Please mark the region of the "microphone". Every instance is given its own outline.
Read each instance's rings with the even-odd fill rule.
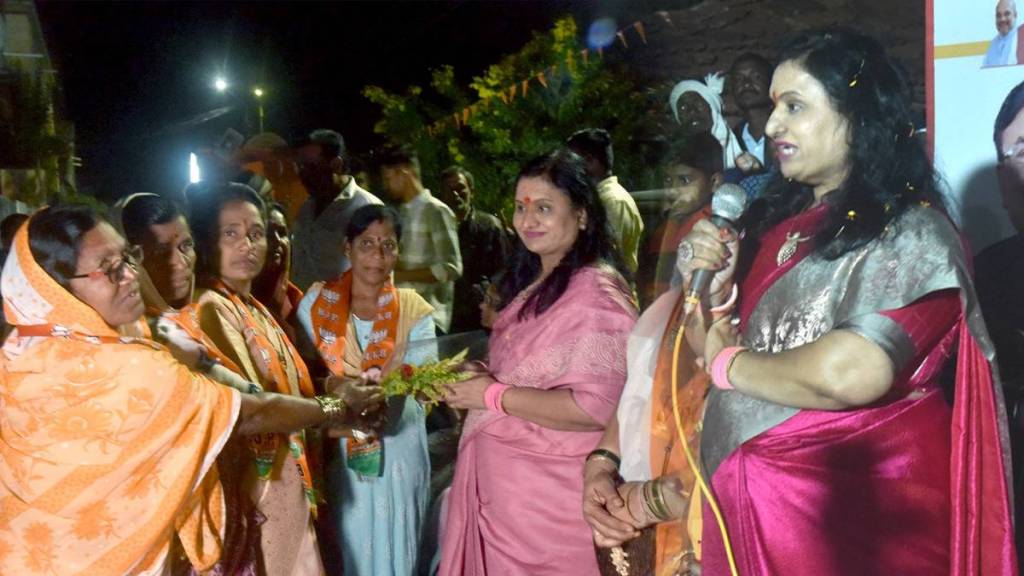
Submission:
[[[744,213],[747,207],[747,195],[743,188],[735,184],[727,183],[721,185],[714,193],[712,199],[712,213],[709,221],[719,228],[727,228],[733,232],[737,232],[737,223]],[[686,299],[688,312],[700,302],[702,296],[707,290],[716,271],[704,269],[694,271]]]

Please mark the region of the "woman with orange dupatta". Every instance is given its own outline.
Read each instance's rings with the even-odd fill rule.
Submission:
[[[976,300],[961,238],[941,207],[934,171],[913,130],[908,85],[877,41],[852,31],[804,32],[784,46],[771,86],[774,106],[765,131],[773,140],[782,174],[748,210],[744,242],[703,220],[679,247],[686,279],[695,268],[715,270],[715,285],[731,287],[739,253],[737,328],[726,320],[686,327],[690,347],[703,357],[713,383],[706,401],[700,441],[701,467],[722,515],[719,522],[709,500],[702,505],[701,563],[704,574],[938,574],[1010,576],[1017,573],[1010,508],[1008,433],[994,356]],[[949,391],[942,373],[955,354],[956,371]],[[722,289],[711,299],[718,302],[731,291]]]
[[[230,183],[208,189],[191,200],[189,220],[194,230],[197,250],[197,279],[201,289],[196,298],[202,331],[239,367],[246,378],[259,384],[266,390],[298,397],[313,397],[313,382],[298,352],[272,314],[251,293],[252,283],[264,266],[267,248],[265,207],[262,199],[248,186]],[[312,522],[318,501],[308,460],[304,433],[294,433],[289,435],[266,435],[251,439],[254,462],[245,481],[256,507],[266,519],[261,528],[262,565],[265,573],[277,576],[320,574],[324,572]]]
[[[393,209],[380,205],[369,205],[356,210],[349,221],[344,249],[352,268],[334,281],[313,284],[299,307],[299,319],[306,337],[313,342],[331,373],[344,381],[358,380],[363,374],[376,372],[375,379],[397,369],[408,371],[427,360],[436,359],[435,333],[430,304],[411,289],[395,289],[390,276],[397,260],[401,229],[400,219]],[[353,435],[332,443],[326,474],[328,500],[336,517],[337,542],[347,576],[402,576],[416,572],[421,533],[427,512],[430,471],[424,408],[414,398],[400,397],[388,401],[385,423],[369,438]]]
[[[2,273],[5,316],[15,330],[4,343],[0,400],[4,413],[0,430],[0,573],[25,575],[46,574],[167,574],[180,554],[197,570],[208,570],[221,558],[224,533],[224,499],[215,460],[233,432],[241,435],[285,432],[326,423],[342,424],[350,411],[336,399],[304,400],[272,394],[246,396],[191,372],[153,341],[122,336],[116,328],[137,322],[144,311],[136,276],[139,253],[88,207],[44,208],[19,230]],[[354,414],[363,409],[363,401],[350,405]]]

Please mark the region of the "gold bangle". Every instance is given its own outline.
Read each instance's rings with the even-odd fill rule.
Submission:
[[[333,423],[341,422],[343,420],[347,407],[346,403],[340,398],[329,395],[314,396],[314,400],[318,403],[327,419],[328,422]]]
[[[665,521],[671,519],[672,515],[664,498],[663,488],[659,480],[652,480],[653,485],[651,490],[657,511],[657,516],[660,520]]]

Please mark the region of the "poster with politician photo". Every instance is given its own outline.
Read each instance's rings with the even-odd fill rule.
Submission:
[[[976,0],[928,0],[927,76],[929,131],[936,164],[944,178],[951,215],[961,226],[976,253],[1017,233],[1003,199],[1000,184],[1007,185],[1005,164],[1019,149],[1003,145],[1001,134],[1008,131],[997,126],[997,118],[1012,89],[1024,80],[1024,68],[1016,65],[1024,60],[1017,57],[1019,31],[1022,24],[1014,0],[981,3]]]

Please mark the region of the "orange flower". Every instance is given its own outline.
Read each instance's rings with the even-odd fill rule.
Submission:
[[[45,547],[52,547],[53,539],[52,529],[42,522],[36,522],[29,525],[24,531],[24,540],[32,543],[38,546]]]
[[[87,405],[80,405],[71,407],[58,413],[51,421],[50,435],[56,439],[61,440],[89,439],[104,436],[110,433],[112,428],[112,418],[110,412]]]
[[[78,514],[72,529],[74,535],[81,540],[92,540],[102,535],[107,536],[113,534],[113,521],[104,501],[99,501],[81,509]]]

